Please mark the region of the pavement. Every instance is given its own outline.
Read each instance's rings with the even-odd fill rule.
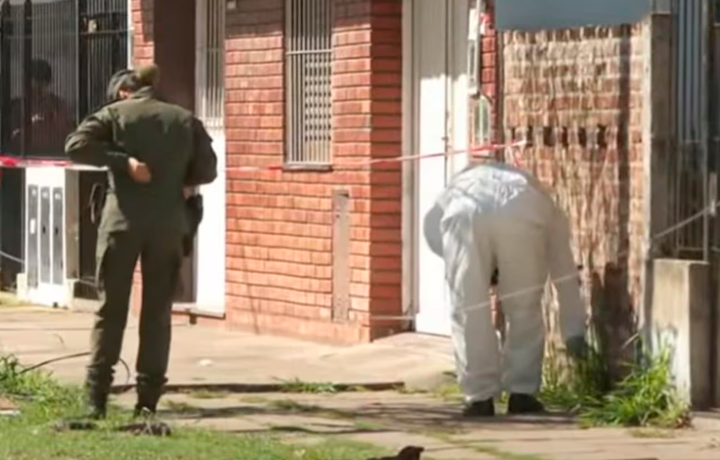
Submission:
[[[203,427],[237,433],[268,433],[286,437],[297,443],[311,443],[334,436],[380,445],[392,451],[411,444],[426,447],[424,459],[475,460],[712,460],[720,459],[720,420],[702,417],[696,421],[696,428],[676,431],[609,429],[581,429],[573,418],[559,414],[541,417],[513,417],[500,415],[491,420],[469,421],[458,416],[461,406],[456,394],[445,391],[452,368],[452,355],[448,339],[408,333],[370,344],[344,347],[181,323],[175,326],[169,379],[172,386],[163,401],[160,416],[179,426]],[[24,364],[38,364],[50,359],[87,352],[91,314],[21,306],[0,306],[0,353],[16,354]],[[81,383],[87,358],[80,357],[47,365],[59,379],[69,383]],[[137,347],[137,320],[130,318],[122,355],[132,371]],[[117,403],[128,406],[135,404],[132,391],[115,396]],[[345,385],[354,391],[338,392],[329,383]],[[122,385],[127,381],[121,368],[116,376]],[[387,391],[402,383],[407,385],[402,391]]]
[[[271,391],[288,382],[318,382],[383,389],[416,380],[421,381],[453,370],[450,342],[444,338],[411,334],[403,334],[369,344],[354,346],[335,346],[288,338],[203,326],[193,326],[183,322],[174,325],[169,378],[170,384],[177,389],[194,386],[221,387],[238,391]],[[93,318],[91,314],[55,309],[11,306],[0,308],[0,352],[14,354],[25,364],[32,365],[56,358],[88,352],[89,333]],[[78,357],[45,366],[61,380],[70,383],[81,383],[88,358]],[[130,370],[134,371],[138,343],[137,318],[130,317],[125,337],[122,355]],[[129,377],[121,365],[116,372],[116,384],[123,385],[134,382],[134,374]]]
[[[459,418],[459,400],[431,394],[406,394],[388,391],[326,394],[303,394],[277,393],[245,395],[240,394],[203,392],[165,395],[159,417],[173,425],[199,427],[237,433],[263,433],[284,437],[296,444],[311,443],[334,437],[374,444],[395,452],[407,445],[419,445],[426,449],[423,459],[450,460],[717,460],[720,456],[720,433],[718,424],[679,431],[608,429],[581,429],[571,417],[559,415],[536,417],[500,415],[491,420],[475,421]],[[125,394],[116,399],[122,405],[130,406],[134,403],[133,394]]]

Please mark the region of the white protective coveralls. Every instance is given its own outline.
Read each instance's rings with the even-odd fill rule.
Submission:
[[[499,163],[488,163],[469,167],[454,177],[425,218],[424,231],[426,239],[433,252],[445,259],[446,279],[451,294],[452,334],[459,382],[468,404],[498,397],[503,388],[508,392],[532,395],[540,389],[544,353],[545,331],[541,301],[547,279],[551,277],[556,288],[559,306],[561,335],[564,341],[584,336],[586,313],[580,295],[577,269],[570,245],[571,236],[568,219],[539,182],[531,174],[512,166]],[[497,335],[493,324],[489,298],[490,278],[496,267],[499,271],[499,295],[508,324],[508,330],[502,364]]]

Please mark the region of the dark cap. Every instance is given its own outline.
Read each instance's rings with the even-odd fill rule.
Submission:
[[[107,91],[106,95],[108,102],[113,102],[119,99],[119,92],[121,88],[128,86],[131,84],[133,76],[133,71],[128,69],[124,69],[115,73],[111,78],[108,84]]]
[[[51,83],[52,79],[52,70],[50,64],[46,61],[42,59],[33,59],[30,64],[29,71],[31,79],[39,82],[45,84]]]

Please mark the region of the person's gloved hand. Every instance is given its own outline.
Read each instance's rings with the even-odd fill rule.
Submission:
[[[583,336],[579,336],[577,337],[573,337],[567,340],[566,345],[567,352],[570,357],[574,359],[581,359],[586,358],[589,347]]]

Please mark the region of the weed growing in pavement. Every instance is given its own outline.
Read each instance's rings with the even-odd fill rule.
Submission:
[[[592,426],[605,425],[639,427],[652,426],[670,428],[688,427],[690,423],[690,413],[688,405],[684,403],[674,384],[671,373],[670,351],[665,346],[655,353],[641,347],[637,362],[629,364],[627,377],[613,385],[610,379],[608,367],[609,357],[603,354],[592,340],[586,358],[579,360],[562,359],[557,350],[551,350],[547,360],[541,397],[546,404],[577,414],[584,425]]]
[[[281,392],[288,393],[302,393],[325,394],[332,394],[340,392],[340,388],[336,385],[331,383],[317,382],[306,382],[296,378],[295,379],[282,381],[281,388]]]
[[[199,390],[198,390],[187,393],[189,397],[195,399],[208,399],[206,400],[215,399],[222,399],[227,397],[231,394],[226,391]]]

